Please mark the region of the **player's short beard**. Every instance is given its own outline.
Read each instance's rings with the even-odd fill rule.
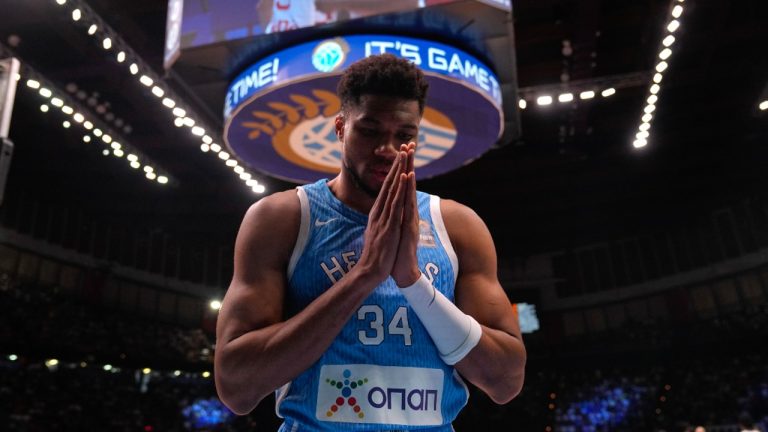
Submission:
[[[342,160],[342,170],[348,172],[354,186],[365,193],[371,198],[375,199],[379,196],[379,191],[371,188],[365,184],[360,176],[349,165],[346,160]]]

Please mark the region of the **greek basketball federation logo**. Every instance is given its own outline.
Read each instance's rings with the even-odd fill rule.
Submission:
[[[337,38],[331,40],[325,41],[319,44],[314,50],[312,54],[312,64],[318,71],[326,73],[334,71],[344,63],[349,47],[347,43],[342,38]]]
[[[260,104],[259,109],[250,111],[250,118],[240,123],[248,132],[246,137],[257,145],[270,144],[282,158],[300,167],[324,173],[335,174],[341,170],[341,145],[335,133],[335,118],[340,112],[341,102],[335,93],[321,89],[307,89],[300,94],[299,92],[288,94],[287,100],[274,100]],[[419,127],[419,136],[414,161],[415,168],[424,166],[442,157],[454,147],[457,139],[456,127],[451,119],[442,113],[430,107],[425,107],[423,117]]]

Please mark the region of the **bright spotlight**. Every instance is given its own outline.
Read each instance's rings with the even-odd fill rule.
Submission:
[[[606,97],[608,97],[614,95],[616,92],[615,88],[609,88],[607,89],[606,89],[601,92],[601,96]]]
[[[672,20],[667,27],[667,30],[671,33],[675,32],[679,27],[680,26],[680,22],[676,20]]]
[[[537,98],[537,104],[541,106],[544,106],[552,104],[552,100],[553,101],[551,96],[541,96]]]
[[[220,300],[214,300],[212,301],[211,301],[209,305],[211,309],[216,310],[220,310],[222,305]]]

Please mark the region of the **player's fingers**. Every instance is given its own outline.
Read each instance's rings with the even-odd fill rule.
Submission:
[[[387,199],[389,193],[399,170],[401,155],[399,151],[383,183],[376,200],[369,214],[369,218],[374,219],[379,217],[384,209]]]
[[[414,172],[408,172],[405,185],[406,193],[404,204],[404,209],[403,224],[406,228],[418,218],[418,213],[416,189],[415,174]]]
[[[401,172],[398,178],[398,188],[394,196],[390,211],[390,216],[389,220],[395,227],[399,227],[402,225],[403,215],[403,211],[405,204],[405,196],[407,193],[407,175]]]
[[[397,152],[397,159],[391,168],[395,171],[395,177],[393,178],[391,186],[382,210],[387,217],[392,217],[392,209],[394,202],[398,199],[397,192],[404,187],[403,186],[400,176],[405,170],[406,157],[404,152]],[[400,199],[402,199],[401,195]]]
[[[412,142],[408,144],[408,157],[407,172],[409,173],[414,171],[415,147],[415,143]]]

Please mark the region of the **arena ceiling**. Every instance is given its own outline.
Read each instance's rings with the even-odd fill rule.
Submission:
[[[520,115],[521,139],[504,143],[456,172],[421,182],[420,188],[470,205],[487,221],[503,254],[519,256],[584,244],[670,224],[684,223],[692,215],[763,191],[768,183],[768,112],[757,109],[768,83],[768,4],[764,1],[688,0],[661,91],[648,147],[638,150],[631,145],[642,115],[670,6],[670,0],[521,0],[513,2],[519,86],[522,94],[530,96],[580,83],[618,82],[615,96],[538,107],[532,98]],[[173,181],[164,187],[147,180],[115,158],[102,156],[101,148],[83,143],[81,134],[62,128],[62,114],[40,112],[40,99],[20,85],[10,135],[16,145],[6,192],[7,201],[31,195],[61,207],[87,208],[87,214],[121,223],[140,223],[187,236],[231,242],[247,205],[259,198],[210,154],[203,154],[188,130],[175,128],[165,109],[150,103],[134,77],[114,61],[114,52],[106,51],[51,0],[0,0],[0,41],[61,89],[78,89],[97,101],[92,114],[106,120],[108,113],[121,120],[125,139],[168,171]],[[158,74],[162,74],[166,2],[158,0],[91,0],[87,2]],[[200,112],[220,113],[220,107],[208,106],[172,75],[169,84]],[[296,185],[264,177],[267,191],[285,190]]]

